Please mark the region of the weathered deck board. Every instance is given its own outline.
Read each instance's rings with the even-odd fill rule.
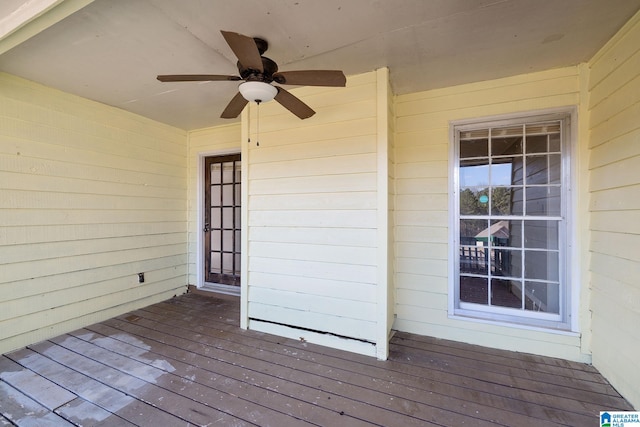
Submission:
[[[391,358],[384,362],[360,355],[239,328],[239,301],[233,298],[187,294],[0,357],[0,425],[33,425],[34,417],[40,425],[161,426],[169,425],[350,426],[423,426],[428,425],[579,426],[596,424],[599,410],[628,410],[632,409],[592,366],[555,359],[491,349],[398,332],[391,341]]]
[[[462,414],[471,413],[475,415],[487,411],[486,398],[481,404],[465,398],[465,394],[474,394],[465,387],[454,387],[446,394],[440,389],[447,383],[439,382],[425,385],[419,369],[402,378],[398,375],[389,376],[393,371],[392,363],[376,361],[368,357],[342,353],[340,358],[333,359],[326,354],[322,364],[316,360],[316,354],[302,348],[293,350],[285,347],[284,351],[294,355],[295,359],[278,357],[277,352],[282,346],[276,343],[266,343],[262,340],[256,340],[230,333],[224,339],[250,346],[248,350],[239,347],[237,351],[248,353],[252,348],[260,350],[261,359],[280,367],[279,375],[285,375],[288,368],[293,368],[295,372],[303,372],[307,375],[317,376],[328,384],[320,383],[326,389],[337,383],[342,385],[341,389],[335,390],[335,394],[363,396],[373,390],[385,390],[384,394],[376,393],[377,399],[369,395],[365,401],[370,403],[380,401],[375,405],[387,405],[386,409],[401,413],[409,408],[413,408],[414,416],[424,421],[428,421],[428,406],[451,409],[448,413],[431,414],[437,419],[454,418],[459,421],[478,425],[487,420],[456,417],[450,412],[460,411]],[[176,328],[185,328],[181,331],[175,331],[176,335],[185,336],[189,334],[189,321],[182,320],[172,312],[170,306],[163,310],[164,314],[155,316],[160,321],[171,322]],[[492,411],[492,420],[502,420],[507,425],[521,420],[518,414],[510,410],[511,399],[503,403],[505,411],[496,406]],[[197,333],[199,342],[208,341],[209,334],[205,331]],[[363,362],[375,364],[362,369],[361,364],[350,360],[355,357],[359,358]],[[230,327],[223,322],[217,326],[222,329]],[[477,386],[480,392],[485,384],[481,383]],[[217,333],[212,336],[212,344],[219,334]],[[266,336],[282,341],[282,338]],[[290,382],[296,378],[286,377]],[[251,367],[251,360],[245,366]],[[539,425],[545,425],[542,418]],[[140,316],[150,316],[141,312]],[[459,381],[457,376],[451,381]],[[146,311],[157,309],[153,307]],[[360,391],[353,387],[360,387]],[[365,412],[371,409],[366,407]]]

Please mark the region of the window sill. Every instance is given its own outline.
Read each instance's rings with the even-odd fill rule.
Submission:
[[[580,332],[571,330],[568,325],[559,323],[552,325],[533,325],[535,324],[513,321],[508,321],[497,319],[492,319],[485,317],[476,316],[470,313],[456,313],[454,314],[449,314],[447,318],[454,320],[485,324],[514,329],[518,329],[548,333],[566,336],[577,337],[581,336]]]

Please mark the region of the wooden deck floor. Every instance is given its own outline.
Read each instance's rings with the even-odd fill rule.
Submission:
[[[582,426],[597,425],[599,410],[633,410],[592,366],[555,359],[489,349],[398,332],[392,340],[390,360],[384,362],[368,357],[238,328],[239,300],[187,294],[0,357],[0,425],[46,426],[50,425],[151,426],[155,427],[200,425],[317,426]]]

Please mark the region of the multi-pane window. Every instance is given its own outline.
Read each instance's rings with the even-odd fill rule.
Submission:
[[[568,116],[526,120],[455,126],[455,148],[456,218],[454,243],[456,250],[454,309],[456,313],[492,319],[558,326],[567,322],[566,246],[567,190],[568,162],[564,161],[568,147],[567,135]]]

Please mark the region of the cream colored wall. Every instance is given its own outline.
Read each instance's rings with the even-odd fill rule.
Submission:
[[[243,164],[248,165],[248,252],[246,282],[249,328],[284,334],[291,333],[308,340],[329,344],[325,339],[334,340],[330,344],[367,354],[376,355],[375,347],[356,341],[342,340],[331,335],[312,333],[298,329],[290,330],[277,324],[315,330],[375,343],[379,337],[380,280],[386,287],[386,275],[381,279],[378,265],[380,252],[379,238],[386,242],[386,230],[379,231],[378,214],[381,202],[378,196],[380,161],[387,170],[387,155],[378,156],[380,150],[386,150],[387,122],[382,137],[378,138],[379,124],[377,114],[380,101],[387,110],[387,81],[383,83],[384,90],[380,90],[377,79],[386,77],[385,71],[349,77],[346,88],[299,88],[293,92],[318,112],[314,117],[301,121],[278,104],[271,103],[260,106],[259,131],[255,105],[251,105],[250,130],[252,143],[243,145]],[[385,172],[384,211],[386,215],[387,177]],[[386,251],[382,263],[386,271]]]
[[[448,180],[450,143],[449,126],[451,121],[569,106],[579,106],[581,102],[580,67],[571,67],[532,74],[405,95],[396,97],[396,178],[395,233],[396,249],[396,308],[397,316],[395,327],[399,330],[493,347],[584,361],[589,361],[588,351],[583,348],[580,333],[550,333],[546,331],[453,319],[448,316],[449,270],[449,184]],[[572,285],[577,293],[582,285],[579,267],[573,277]],[[586,307],[577,313],[582,320],[581,329],[588,329]],[[580,169],[581,155],[578,150],[575,154],[576,167]]]
[[[640,12],[589,62],[591,70],[589,83],[590,137],[589,145],[590,161],[589,165],[591,198],[590,202],[591,220],[590,246],[591,254],[591,303],[593,336],[592,341],[593,363],[605,376],[636,408],[640,408],[640,371],[638,367],[638,355],[640,351],[640,253],[640,123]]]
[[[222,155],[241,152],[241,126],[237,121],[228,125],[189,132],[188,165],[189,188],[188,197],[189,263],[189,276],[188,281],[190,285],[200,286],[204,285],[203,266],[202,253],[203,249],[198,247],[204,244],[201,240],[202,235],[201,231],[204,225],[201,208],[203,203],[204,191],[202,187],[203,173],[203,159],[207,156]]]
[[[186,132],[126,112],[35,84],[0,72],[0,354],[170,297],[184,291],[187,277],[186,190]],[[145,272],[145,284],[138,284],[138,272]]]

